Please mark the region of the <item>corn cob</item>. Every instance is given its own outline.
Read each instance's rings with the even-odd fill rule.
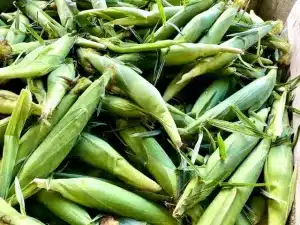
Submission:
[[[45,101],[43,103],[43,109],[42,116],[43,118],[47,118],[51,115],[53,111],[57,106],[63,97],[66,93],[69,86],[68,82],[75,79],[75,70],[74,66],[73,61],[72,59],[67,59],[65,63],[60,65],[60,66],[49,74],[47,78],[47,92]]]
[[[257,147],[253,151],[248,157],[238,168],[228,182],[233,183],[232,187],[228,188],[229,187],[223,188],[210,204],[201,217],[197,224],[198,225],[234,225],[244,205],[248,199],[254,187],[253,186],[235,187],[234,183],[256,183],[259,176],[263,168],[264,163],[270,148],[271,140],[269,139],[263,139]]]
[[[128,95],[133,100],[146,111],[152,116],[160,122],[165,129],[174,144],[179,147],[182,145],[181,139],[174,121],[169,111],[168,110],[165,102],[156,88],[149,83],[149,82],[139,75],[133,70],[123,65],[117,63],[111,59],[104,56],[99,55],[93,51],[91,51],[80,49],[78,53],[88,60],[97,70],[101,72],[105,71],[108,67],[114,67],[116,71],[116,75],[115,80],[117,87],[121,87]]]
[[[5,199],[7,198],[8,190],[13,177],[13,168],[15,164],[18,151],[19,147],[19,141],[21,133],[26,121],[30,114],[31,105],[32,99],[31,94],[27,89],[23,89],[17,101],[16,107],[14,109],[8,123],[7,128],[5,132],[4,138],[3,157],[0,167],[0,180],[1,184],[0,189],[0,196]]]
[[[171,36],[176,33],[176,29],[175,29],[174,25],[178,27],[179,28],[183,26],[195,16],[200,13],[208,9],[215,1],[213,0],[191,0],[186,6],[167,21],[167,23],[163,24],[154,34],[154,41],[167,39]]]
[[[212,108],[206,112],[201,116],[193,123],[179,131],[184,135],[194,134],[198,129],[201,126],[208,120],[214,118],[225,118],[229,119],[234,116],[230,113],[230,105],[236,105],[239,109],[243,111],[248,109],[253,110],[259,109],[265,102],[269,97],[274,87],[276,78],[277,72],[276,70],[271,70],[267,75],[252,82],[232,95],[219,104]]]
[[[22,215],[19,213],[4,200],[5,199],[0,198],[0,224],[4,224],[23,225],[43,225],[43,223],[33,218],[29,217],[25,215]]]
[[[68,111],[77,99],[80,94],[91,84],[91,81],[86,78],[79,78],[78,82],[74,88],[64,97],[58,106],[53,113],[51,118],[47,119],[49,124],[42,122],[38,122],[30,127],[26,133],[22,136],[20,140],[20,144],[15,167],[15,175],[19,170],[23,163],[32,152],[34,150],[39,146],[49,133],[55,126],[60,120]]]
[[[103,98],[105,91],[105,89],[111,77],[111,71],[109,70],[89,86],[72,106],[59,122],[58,122],[45,139],[32,154],[27,160],[17,175],[19,179],[21,188],[23,188],[30,184],[35,177],[46,177],[57,168],[73,147],[79,135],[96,109],[99,103]],[[10,190],[10,196],[14,194],[13,185]],[[62,133],[64,136],[63,140],[61,137]],[[29,197],[24,194],[24,198]]]
[[[49,182],[49,189],[58,192],[63,196],[68,199],[84,206],[114,213],[122,216],[129,217],[139,220],[148,222],[154,225],[175,225],[177,224],[176,220],[169,215],[167,211],[153,203],[146,200],[133,193],[130,192],[111,184],[97,179],[89,178],[73,178],[69,179],[54,179]],[[35,183],[39,186],[37,187],[47,189],[47,180],[39,179],[35,179]]]
[[[52,213],[68,223],[68,224],[73,225],[93,225],[92,220],[86,210],[74,203],[64,198],[59,194],[55,192],[43,190],[41,190],[36,196],[37,201],[41,203],[47,207]]]
[[[52,71],[58,67],[65,59],[73,45],[76,38],[76,36],[66,35],[59,39],[55,42],[47,46],[42,46],[34,50],[23,58],[22,61],[15,65],[11,65],[6,67],[0,68],[0,79],[5,79],[24,78],[42,76]]]
[[[132,166],[114,149],[105,141],[92,135],[87,133],[83,133],[79,139],[78,143],[75,146],[74,153],[83,161],[96,167],[104,170],[114,175],[125,182],[132,186],[142,190],[153,192],[157,192],[161,191],[161,187],[155,182],[137,170]]]
[[[196,176],[190,181],[177,204],[173,214],[176,217],[182,216],[187,209],[192,207],[199,202],[207,198],[217,186],[221,182],[223,181],[231,175],[239,164],[245,159],[259,141],[258,137],[249,136],[239,133],[233,133],[224,141],[227,151],[227,157],[225,161],[220,158],[219,149],[216,150],[209,158],[207,162],[205,167],[200,171],[201,177]],[[259,119],[254,117],[250,118],[256,125],[258,130],[262,131],[264,127],[261,121],[265,121],[268,115],[269,109],[262,109],[258,114]]]
[[[176,198],[178,194],[178,185],[177,187],[178,177],[176,171],[176,167],[168,156],[159,144],[154,138],[150,137],[145,138],[137,137],[132,137],[133,134],[142,132],[146,132],[145,128],[141,126],[136,126],[128,127],[129,123],[123,120],[117,120],[117,127],[120,128],[120,134],[123,140],[134,153],[141,159],[143,163],[150,172],[165,191],[169,195]]]
[[[231,91],[234,85],[234,81],[231,79],[225,79],[221,80],[217,80],[212,83],[199,97],[195,103],[190,113],[192,115],[196,117],[197,118],[202,115],[208,110],[212,108],[225,99],[225,98]]]
[[[210,28],[222,13],[223,12],[225,7],[225,3],[224,2],[220,2],[218,3],[207,10],[203,12],[192,18],[184,27],[180,33],[176,36],[174,40],[183,40],[187,42],[191,42],[192,43],[197,41],[203,34],[206,30]]]

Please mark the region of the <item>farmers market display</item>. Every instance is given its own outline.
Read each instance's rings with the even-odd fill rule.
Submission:
[[[13,11],[1,12],[0,20],[0,146],[0,224],[19,225],[49,224],[54,225],[236,225],[287,225],[294,198],[297,175],[293,165],[293,151],[298,135],[291,128],[292,115],[300,114],[298,109],[291,106],[300,77],[290,79],[288,70],[290,47],[283,34],[282,21],[264,21],[251,10],[247,10],[249,2],[240,0],[230,1],[202,0],[58,0],[51,1],[27,0],[15,0]]]

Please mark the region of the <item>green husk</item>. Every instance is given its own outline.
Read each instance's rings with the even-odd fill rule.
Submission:
[[[252,64],[252,63],[260,61],[262,64],[267,65],[272,65],[273,63],[273,61],[267,58],[266,58],[259,56],[259,57],[256,55],[251,53],[245,52],[246,53],[241,56],[243,60],[247,62]]]
[[[9,30],[8,28],[0,27],[0,41],[6,40],[7,32],[8,34]]]
[[[27,85],[30,91],[35,97],[37,101],[40,105],[42,105],[46,98],[46,91],[44,87],[43,81],[40,79],[39,78],[35,79],[28,78],[27,81]]]
[[[74,178],[70,179],[56,179],[48,181],[41,179],[35,179],[35,182],[40,188],[49,189],[60,193],[61,195],[70,200],[87,207],[93,208],[127,217],[130,217],[139,220],[148,222],[154,225],[176,225],[177,221],[170,216],[166,210],[155,204],[144,199],[137,195],[119,187],[98,179],[88,178]]]
[[[236,72],[240,74],[245,77],[249,78],[250,79],[255,79],[259,78],[263,76],[265,76],[265,72],[266,70],[265,68],[257,67],[248,68],[240,64],[235,63],[234,65],[236,69]]]
[[[23,24],[29,25],[29,20],[23,15],[19,13],[17,15],[18,19],[16,18],[12,24],[9,31],[6,36],[6,39],[10,45],[19,43],[23,42],[26,37],[26,32],[27,30],[25,25]]]
[[[7,115],[11,115],[14,109],[16,108],[19,95],[16,94],[12,92],[5,90],[0,90],[0,113],[3,114]],[[41,115],[42,107],[32,102],[31,103],[31,113],[35,115]]]
[[[105,46],[112,51],[119,53],[131,53],[147,51],[153,51],[172,46],[178,44],[182,43],[182,41],[170,40],[157,41],[152,43],[147,43],[139,44],[122,42],[118,41],[119,42],[114,43],[111,41],[107,41],[103,39],[104,40],[99,43],[106,45]]]
[[[35,21],[42,27],[46,30],[50,39],[53,38],[57,38],[62,36],[66,34],[67,33],[65,28],[55,20],[46,13],[40,8],[38,6],[34,1],[30,0],[17,0],[15,4],[22,12],[34,21]]]
[[[44,43],[38,42],[40,41],[24,42],[20,43],[11,45],[12,52],[11,53],[12,56],[17,55],[21,54],[19,53],[24,53],[28,54],[29,53],[35,49],[41,46],[45,45],[45,46],[50,44],[57,40],[58,39],[52,39],[48,40],[45,40]]]
[[[161,191],[161,187],[155,182],[140,172],[132,166],[113,148],[109,144],[103,140],[92,135],[87,133],[83,133],[74,148],[73,152],[82,160],[87,163],[92,165],[97,168],[102,169],[114,175],[126,183],[134,187],[145,191],[156,192]]]
[[[176,33],[176,27],[180,28],[181,27],[188,23],[188,21],[189,21],[198,14],[208,9],[214,2],[215,4],[215,0],[191,0],[185,7],[173,16],[154,33],[154,41],[167,39]]]
[[[212,83],[199,97],[195,103],[190,113],[192,115],[196,117],[197,118],[202,115],[208,110],[212,108],[221,102],[227,97],[234,87],[234,83],[236,83],[231,79],[224,79],[220,80],[217,80]]]
[[[251,224],[255,225],[259,223],[262,219],[265,214],[266,210],[267,203],[266,198],[260,195],[255,195],[251,197],[250,198],[246,204],[245,208],[244,206],[244,211],[247,217]]]
[[[117,96],[110,95],[106,95],[103,101],[102,109],[107,111],[110,115],[114,115],[126,118],[145,118],[147,117],[147,113],[141,108],[135,104],[128,100]]]
[[[131,16],[130,14],[125,17],[116,19],[110,22],[113,23],[111,24],[126,26],[131,26],[136,25],[134,26],[149,27],[157,25],[155,24],[160,24],[162,23],[162,19],[161,14],[159,10],[155,9],[155,10],[149,12],[142,16],[134,15],[136,16]],[[184,8],[181,6],[173,6],[171,7],[164,7],[163,9],[165,13],[166,19],[168,19],[175,15],[178,12]]]
[[[201,217],[197,224],[198,225],[233,225],[236,221],[245,204],[254,188],[253,186],[249,186],[237,187],[233,186],[229,187],[223,188],[210,204]],[[229,179],[229,183],[256,183],[259,176],[263,168],[264,163],[270,148],[271,140],[269,139],[263,139],[257,147],[253,151],[248,157],[238,168],[231,178]]]
[[[270,197],[268,200],[268,225],[282,225],[286,224],[294,199],[295,191],[295,182],[296,174],[293,170],[293,158],[292,145],[289,139],[287,141],[279,145],[272,147],[268,155],[264,170],[264,177],[265,181],[271,185],[266,187],[268,194]],[[288,115],[286,109],[282,120],[284,127],[283,127],[285,132],[288,132],[289,126],[289,120]]]
[[[39,146],[49,133],[55,126],[60,120],[68,111],[75,102],[80,94],[91,84],[91,81],[84,77],[79,79],[76,85],[62,100],[49,119],[47,124],[42,121],[40,121],[31,126],[21,138],[20,141],[20,145],[17,157],[17,163],[15,166],[15,174],[18,173],[21,166],[30,154]]]
[[[8,123],[7,128],[5,132],[4,138],[3,157],[1,161],[0,170],[0,184],[1,182],[0,191],[0,196],[5,199],[7,198],[8,190],[11,183],[13,179],[13,170],[16,160],[19,147],[19,141],[21,133],[24,127],[25,123],[28,118],[30,114],[32,99],[31,93],[27,89],[23,89],[20,94],[17,101],[16,106],[13,111]]]
[[[181,79],[178,83],[182,82],[186,82],[197,76],[203,75],[204,74],[221,68],[227,65],[236,59],[239,56],[231,53],[223,53],[215,56],[207,60],[201,60],[188,72],[182,75]],[[247,33],[243,36],[241,35],[233,38],[221,44],[223,46],[231,47],[235,48],[239,48],[242,50],[246,50],[257,42],[269,32],[278,22],[266,22],[265,25],[247,31]]]
[[[107,7],[107,5],[106,0],[91,0],[92,6],[94,9],[106,9]]]
[[[158,182],[165,192],[171,196],[176,198],[178,195],[178,178],[176,168],[172,161],[159,144],[153,137],[132,137],[136,133],[142,133],[147,131],[145,128],[139,125],[134,126],[130,126],[130,123],[123,120],[117,120],[117,126],[120,130],[120,134],[123,140],[126,144],[143,163],[148,170]]]
[[[49,74],[47,78],[47,92],[45,101],[43,103],[43,111],[42,116],[43,118],[47,118],[51,115],[53,111],[57,106],[60,102],[63,97],[66,93],[70,85],[69,86],[70,81],[71,81],[75,79],[75,69],[74,64],[72,59],[68,59],[56,69]]]
[[[18,212],[5,201],[4,199],[0,198],[0,224],[4,224],[21,225],[43,225],[43,223],[33,218],[23,215]]]
[[[129,67],[118,63],[112,59],[105,56],[102,56],[91,50],[80,49],[78,52],[81,56],[89,61],[98,71],[102,72],[109,68],[113,67],[116,71],[116,75],[114,81],[116,86],[118,87],[127,94],[134,101],[150,115],[159,121],[169,135],[172,141],[176,146],[180,147],[182,144],[177,128],[173,119],[167,107],[165,102],[159,92],[155,87]]]
[[[236,168],[248,155],[256,145],[260,141],[258,137],[249,136],[239,133],[232,133],[229,137],[225,139],[224,143],[227,150],[227,156],[225,160],[220,159],[219,149],[213,152],[213,153],[209,158],[204,168],[199,170],[201,177],[197,176],[192,179],[187,186],[180,199],[173,213],[175,217],[182,216],[184,212],[188,209],[192,207],[199,202],[205,200],[212,192],[218,185],[218,184],[226,179],[233,173]],[[254,121],[258,130],[262,131],[264,127],[263,121],[265,121],[268,115],[269,109],[262,109],[257,115],[257,117],[250,117],[250,119]]]
[[[24,164],[18,174],[21,188],[27,187],[30,188],[30,184],[34,178],[39,177],[41,178],[46,177],[56,169],[69,153],[76,142],[81,132],[86,125],[92,115],[96,110],[99,103],[102,100],[105,93],[105,89],[112,75],[111,69],[109,70],[90,85],[77,100],[59,122],[57,123],[44,140],[30,156]],[[15,193],[11,187],[10,192],[10,196]],[[62,134],[65,138],[60,138]],[[24,198],[29,197],[24,195]]]
[[[76,26],[73,13],[72,12],[68,6],[67,2],[64,0],[55,0],[55,2],[57,10],[61,23],[61,25],[65,27],[68,31],[73,31],[76,27]]]
[[[49,209],[52,213],[68,223],[68,224],[73,225],[88,225],[97,224],[92,222],[92,220],[86,210],[80,206],[64,198],[59,194],[55,192],[43,190],[40,190],[36,196],[37,201],[41,203]]]
[[[53,43],[47,46],[43,46],[36,49],[31,52],[22,59],[22,61],[14,65],[11,65],[6,67],[0,68],[0,79],[7,79],[24,78],[37,77],[42,76],[52,71],[58,67],[65,59],[73,45],[75,41],[76,37],[71,35],[66,35]]]
[[[0,147],[2,148],[3,146],[5,133],[10,119],[10,117],[6,117],[6,118],[0,120]],[[1,161],[0,164],[1,166]]]
[[[206,30],[210,28],[222,13],[223,12],[225,7],[225,3],[221,1],[205,11],[192,18],[184,27],[180,33],[176,36],[174,40],[183,40],[187,42],[191,42],[191,43],[195,42],[203,35]]]
[[[206,57],[216,55],[220,53],[221,52],[225,52],[233,54],[241,54],[244,52],[243,51],[237,48],[228,47],[220,45],[195,43],[197,44],[191,43],[182,43],[184,44],[174,45],[169,48],[165,48],[161,50],[161,59],[165,60],[165,65],[167,66],[180,65],[184,65],[189,63],[196,62],[196,60],[202,57]]]
[[[179,127],[184,127],[191,123],[195,121],[193,118],[181,111],[175,107],[169,104],[167,104],[167,106],[178,128]]]
[[[200,127],[204,125],[209,119],[218,118],[224,118],[229,119],[233,117],[233,114],[230,113],[230,106],[233,105],[237,106],[241,111],[250,110],[256,110],[260,108],[264,104],[271,94],[275,84],[277,74],[276,70],[273,69],[265,76],[257,79],[233,94],[222,102],[214,107],[207,111],[194,122],[189,125],[180,131],[182,135],[188,135],[196,133]]]
[[[229,28],[234,22],[234,19],[236,15],[238,10],[238,6],[237,5],[233,5],[229,7],[221,14],[221,15],[211,27],[205,35],[200,39],[199,43],[210,44],[219,44],[219,43]]]

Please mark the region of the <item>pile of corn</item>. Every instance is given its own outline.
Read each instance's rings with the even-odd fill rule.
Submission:
[[[282,23],[278,21],[264,21],[252,11],[247,12],[247,3],[242,1],[193,0],[180,2],[163,0],[57,0],[52,1],[16,0],[14,4],[15,11],[2,12],[0,22],[0,146],[0,224],[23,225],[41,224],[102,225],[140,225],[144,224],[161,225],[285,225],[288,221],[294,198],[296,174],[293,166],[293,147],[297,137],[289,126],[293,113],[300,113],[291,104],[299,78],[289,79],[288,70],[290,46],[282,35]]]

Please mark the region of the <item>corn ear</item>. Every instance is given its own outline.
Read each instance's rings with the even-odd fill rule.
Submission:
[[[40,121],[30,127],[22,137],[21,136],[19,149],[17,157],[17,162],[15,166],[15,174],[17,174],[20,168],[29,155],[39,146],[49,133],[55,126],[60,120],[68,111],[77,99],[80,94],[91,84],[91,81],[86,78],[80,78],[77,83],[75,87],[64,97],[58,106],[54,111],[51,118],[49,118],[47,124],[42,121]]]
[[[232,89],[234,85],[234,80],[230,79],[224,79],[220,80],[217,80],[212,83],[199,97],[195,103],[190,113],[192,115],[196,117],[197,118],[202,115],[208,110],[212,108],[225,99],[232,90]]]
[[[135,187],[142,190],[153,192],[157,192],[161,191],[161,187],[157,183],[146,176],[137,170],[132,166],[113,148],[109,144],[103,140],[93,135],[87,133],[83,133],[75,146],[73,151],[81,160],[98,168],[106,171],[114,175],[126,183]]]
[[[80,48],[79,53],[83,57],[89,60],[89,61],[98,71],[102,72],[111,67],[115,68],[116,74],[114,81],[115,81],[116,86],[125,91],[132,100],[134,101],[150,115],[159,121],[166,131],[175,145],[179,147],[182,145],[181,139],[179,135],[178,130],[174,121],[167,107],[165,102],[159,92],[155,87],[129,67],[119,64],[107,57],[101,56],[93,51],[85,50]]]
[[[207,10],[199,14],[191,19],[184,27],[180,33],[176,36],[174,40],[183,40],[186,42],[191,42],[191,43],[195,42],[202,36],[204,32],[210,28],[222,13],[223,12],[225,7],[225,3],[223,2],[219,2]]]
[[[30,114],[31,105],[32,99],[31,94],[27,89],[23,89],[19,97],[18,98],[16,106],[13,111],[8,123],[7,128],[5,132],[4,138],[3,157],[0,167],[0,184],[1,182],[0,191],[0,196],[5,199],[7,198],[8,190],[13,177],[13,168],[15,164],[18,151],[19,147],[19,141],[21,133],[24,127],[26,121]]]
[[[248,110],[246,109],[254,110],[259,109],[265,102],[270,96],[275,84],[277,74],[276,70],[272,69],[267,75],[261,78],[255,80],[232,95],[217,105],[206,112],[201,116],[193,123],[192,123],[180,131],[182,135],[188,135],[196,133],[198,129],[206,123],[209,119],[216,118],[225,118],[229,119],[234,116],[230,113],[230,106],[233,105],[237,106],[241,111]]]
[[[72,12],[68,6],[67,1],[63,0],[55,0],[55,4],[57,9],[58,15],[60,19],[62,26],[64,26],[70,32],[74,30],[76,25],[73,13]]]
[[[47,31],[49,38],[55,38],[60,37],[66,34],[67,32],[65,28],[59,23],[42,10],[35,2],[36,1],[28,0],[20,0],[16,1],[16,6],[26,15],[34,21],[36,22]]]
[[[204,36],[200,39],[199,43],[210,44],[219,44],[219,43],[229,28],[234,22],[234,19],[236,15],[238,10],[238,6],[234,5],[232,5],[226,9],[216,21]]]
[[[75,79],[75,68],[72,59],[67,59],[65,63],[60,65],[60,66],[49,74],[47,78],[47,91],[46,98],[43,105],[43,109],[42,116],[43,118],[47,118],[51,115],[53,111],[57,106],[63,97],[66,93],[69,86],[68,82],[69,82]]]
[[[198,64],[192,69],[188,72],[182,75],[180,82],[186,82],[197,76],[203,75],[203,74],[214,71],[214,70],[219,69],[227,65],[239,56],[231,53],[224,53],[217,55],[208,60],[200,60]],[[246,50],[257,42],[269,32],[277,23],[275,22],[266,22],[265,25],[248,31],[244,36],[241,35],[233,38],[221,44],[223,46],[238,48],[243,49],[241,50]]]
[[[43,223],[33,218],[29,217],[25,215],[22,215],[18,212],[5,201],[4,199],[0,198],[0,224],[5,224],[24,225],[43,225]]]
[[[180,28],[186,24],[194,17],[198,14],[206,10],[211,7],[211,5],[215,3],[215,0],[191,0],[185,7],[173,16],[154,33],[154,41],[167,39],[169,38],[176,33],[176,27]]]
[[[293,157],[292,146],[290,140],[289,140],[279,145],[272,147],[268,155],[264,170],[264,180],[271,186],[267,186],[267,192],[270,197],[268,200],[268,225],[282,225],[286,224],[291,207],[294,197],[294,189],[293,191],[295,185],[294,181],[293,162]],[[285,130],[289,128],[289,121],[287,112],[285,109],[283,120],[285,126]]]
[[[148,131],[144,127],[140,126],[129,126],[129,123],[123,120],[117,120],[117,126],[120,130],[120,134],[123,140],[126,144],[142,161],[145,166],[165,191],[169,195],[176,198],[178,194],[178,177],[176,171],[176,167],[168,156],[156,140],[152,137],[145,137],[147,138],[139,137],[133,137],[132,135],[136,133],[140,133]]]
[[[116,96],[110,95],[106,95],[103,101],[103,103],[102,108],[112,115],[115,115],[126,118],[136,118],[147,117],[147,115],[142,108],[133,103],[126,99]]]
[[[167,104],[167,106],[178,128],[179,127],[184,127],[191,123],[195,121],[193,118],[181,111],[175,107],[169,104]]]
[[[3,146],[5,133],[10,119],[10,117],[6,117],[6,118],[0,120],[0,144],[1,148]],[[1,161],[0,164],[1,166]]]
[[[8,115],[12,114],[13,110],[17,107],[17,102],[19,95],[16,94],[12,92],[5,90],[0,90],[0,113],[3,114]],[[32,102],[31,103],[31,113],[35,115],[41,115],[42,107]]]
[[[6,39],[10,45],[19,43],[23,42],[26,37],[26,32],[27,30],[25,25],[23,24],[29,25],[29,20],[23,15],[18,12],[17,13],[18,20],[17,17],[12,24],[9,31],[6,36]],[[20,24],[17,24],[18,23]]]
[[[0,68],[0,79],[4,79],[25,78],[42,76],[52,71],[58,67],[65,59],[73,45],[75,41],[76,37],[68,34],[62,37],[53,43],[47,46],[42,46],[34,50],[23,58],[22,61],[14,65],[11,65],[6,67]]]
[[[114,213],[122,216],[129,217],[139,220],[148,222],[154,225],[176,225],[177,221],[170,216],[166,210],[153,203],[146,200],[137,195],[119,187],[98,179],[88,178],[72,178],[70,179],[56,179],[48,181],[41,179],[35,179],[34,181],[38,186],[39,188],[48,189],[58,192],[63,196],[68,199],[84,206]]]
[[[198,225],[233,225],[236,221],[245,204],[254,188],[253,186],[249,186],[237,187],[234,186],[229,188],[223,188],[210,204],[201,217],[197,224]],[[240,165],[236,171],[229,180],[229,183],[256,183],[261,172],[270,147],[271,141],[270,139],[263,139],[257,147],[253,151],[244,162]]]
[[[105,93],[105,89],[113,73],[109,70],[90,85],[83,93],[51,131],[45,139],[29,157],[22,167],[17,176],[18,176],[20,182],[21,188],[23,188],[30,184],[35,177],[46,177],[57,168],[71,150],[75,143],[81,132],[96,109],[100,101],[102,100]],[[10,196],[15,193],[11,187],[10,192]],[[65,135],[62,140],[61,135]],[[29,196],[24,196],[25,198]]]
[[[224,143],[227,150],[227,156],[225,160],[220,159],[219,149],[213,152],[213,153],[209,158],[207,162],[205,167],[199,170],[201,177],[197,176],[192,179],[188,184],[182,195],[179,200],[173,213],[173,216],[178,217],[182,216],[186,210],[192,207],[199,202],[205,200],[212,192],[218,185],[218,184],[226,179],[233,173],[236,168],[248,155],[253,149],[259,141],[258,137],[249,136],[239,133],[232,133],[229,137],[225,139]],[[256,125],[258,130],[262,131],[264,127],[263,123],[261,122],[266,120],[270,109],[262,109],[258,114],[258,118],[252,117],[249,118],[253,120]]]
[[[92,223],[92,220],[86,210],[84,209],[80,206],[66,199],[58,193],[50,191],[42,190],[41,189],[36,196],[37,201],[41,203],[49,209],[52,213],[71,225],[91,225],[96,223]]]
[[[183,65],[194,62],[198,59],[202,57],[206,57],[216,55],[220,53],[221,52],[225,52],[235,54],[242,54],[243,52],[241,49],[232,47],[212,44],[192,43],[182,43],[184,44],[174,45],[168,48],[161,49],[161,59],[165,60],[165,62],[166,66]]]

